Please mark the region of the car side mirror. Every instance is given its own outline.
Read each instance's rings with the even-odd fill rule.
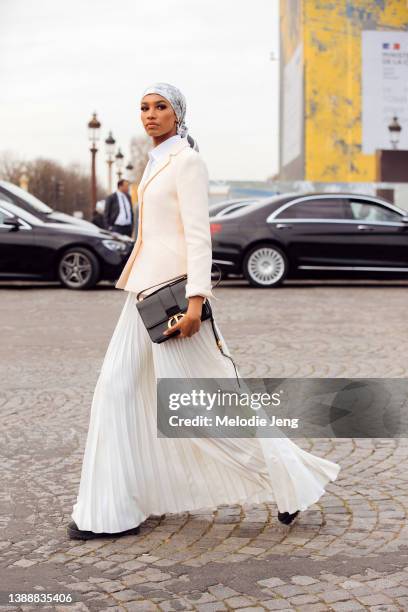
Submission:
[[[403,223],[408,224],[408,216],[403,216],[401,220]]]
[[[9,225],[15,228],[16,228],[22,225],[20,221],[17,216],[13,216],[11,217],[7,217],[3,220],[3,224],[5,225]]]

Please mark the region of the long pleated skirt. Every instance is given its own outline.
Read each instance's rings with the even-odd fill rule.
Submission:
[[[305,451],[287,438],[165,438],[157,436],[157,395],[156,378],[235,378],[233,363],[220,352],[216,345],[210,320],[202,322],[199,332],[188,338],[175,337],[160,344],[152,343],[136,307],[136,294],[128,291],[124,305],[107,349],[94,392],[77,499],[71,516],[81,530],[110,533],[120,532],[137,526],[150,516],[196,510],[225,504],[275,502],[279,511],[290,513],[308,508],[322,496],[327,483],[336,479],[340,469],[338,464]],[[216,325],[225,353],[230,353],[219,327]]]

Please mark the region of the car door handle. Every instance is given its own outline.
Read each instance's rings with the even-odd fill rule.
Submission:
[[[373,231],[374,228],[370,227],[372,226],[364,225],[358,225],[358,230],[363,231]]]
[[[277,229],[281,229],[292,228],[292,225],[284,223],[278,223],[276,226]]]

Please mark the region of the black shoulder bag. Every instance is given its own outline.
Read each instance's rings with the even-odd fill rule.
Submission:
[[[185,314],[188,307],[188,298],[185,297],[185,293],[187,281],[187,273],[168,280],[163,282],[167,284],[158,283],[137,293],[136,302],[136,306],[152,341],[156,343],[161,343],[174,337],[180,334],[180,330],[168,335],[163,335],[164,330],[176,324]],[[201,321],[210,319],[217,346],[222,354],[233,363],[239,387],[240,383],[235,363],[233,359],[223,351],[221,342],[214,323],[212,308],[206,297],[202,305]],[[159,285],[163,285],[160,288],[144,297],[139,300],[139,296],[146,291]],[[221,279],[221,271],[218,267],[219,273],[219,277],[214,287],[218,286]]]

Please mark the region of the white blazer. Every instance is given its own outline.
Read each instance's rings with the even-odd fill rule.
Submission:
[[[166,156],[161,159],[146,180],[143,177],[138,189],[139,215],[138,232],[135,244],[118,280],[115,287],[136,293],[157,283],[162,283],[177,275],[187,273],[186,297],[197,295],[215,299],[211,289],[212,248],[209,218],[208,189],[208,173],[206,165],[200,154],[190,147],[185,137],[172,146]]]

